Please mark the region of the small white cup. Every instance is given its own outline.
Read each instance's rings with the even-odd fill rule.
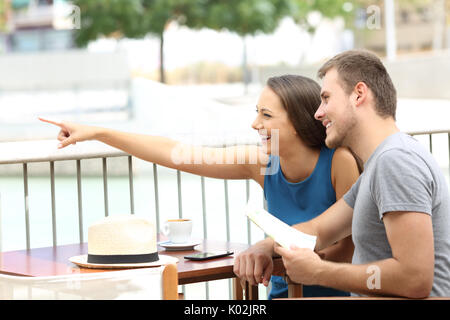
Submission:
[[[188,242],[191,238],[192,226],[192,220],[188,219],[172,219],[166,221],[163,226],[161,230],[164,235],[168,237],[171,242],[175,244],[184,243]]]

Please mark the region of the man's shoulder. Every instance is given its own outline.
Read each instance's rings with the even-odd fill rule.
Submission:
[[[371,165],[370,174],[372,181],[381,179],[388,181],[392,184],[397,182],[406,188],[408,183],[411,186],[418,183],[425,185],[436,190],[446,191],[445,178],[442,170],[435,158],[422,144],[415,139],[405,134],[399,142],[387,144],[382,150],[378,150],[378,154]]]
[[[428,165],[426,166],[434,165],[434,159],[429,151],[413,137],[403,133],[399,133],[379,149],[376,161],[378,164],[383,163],[394,163],[398,165],[407,164],[412,162],[416,162],[420,165]]]

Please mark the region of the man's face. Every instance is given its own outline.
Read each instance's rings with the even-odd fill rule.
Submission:
[[[333,68],[328,71],[323,79],[323,84],[321,92],[321,104],[315,114],[315,119],[319,120],[326,128],[326,138],[325,142],[328,148],[336,148],[342,146],[349,146],[349,143],[353,137],[352,132],[356,124],[356,118],[350,102],[350,97],[346,93],[342,87],[339,80],[337,70]]]

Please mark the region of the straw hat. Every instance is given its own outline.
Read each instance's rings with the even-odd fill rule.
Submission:
[[[120,268],[147,267],[158,266],[170,263],[176,263],[179,259],[169,256],[159,255],[157,251],[156,236],[156,231],[153,223],[146,219],[132,215],[119,215],[117,216],[109,216],[91,225],[88,230],[88,254],[72,257],[68,260],[80,266],[91,268]]]

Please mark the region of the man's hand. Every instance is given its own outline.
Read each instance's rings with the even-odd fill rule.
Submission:
[[[289,250],[279,246],[275,248],[275,252],[281,255],[284,265],[286,269],[286,273],[293,282],[301,284],[310,285],[317,284],[320,267],[323,262],[317,253],[309,249],[300,248],[293,246]]]
[[[233,272],[243,281],[247,281],[251,285],[255,285],[262,283],[267,287],[269,284],[270,278],[273,271],[273,262],[272,258],[273,254],[273,242],[270,238],[260,242],[238,255],[235,260]]]
[[[59,133],[57,138],[60,142],[57,148],[63,148],[71,144],[75,144],[78,142],[95,139],[95,138],[98,133],[98,128],[96,127],[78,124],[60,121],[50,120],[39,117],[39,120],[58,126],[61,129]]]

